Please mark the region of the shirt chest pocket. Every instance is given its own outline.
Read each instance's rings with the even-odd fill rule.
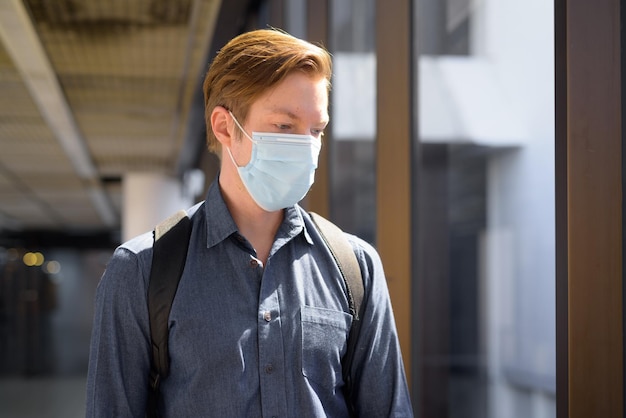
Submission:
[[[352,320],[352,316],[346,312],[306,306],[302,306],[300,314],[301,319],[302,351],[302,373],[309,381],[328,389],[332,390],[342,382],[341,360],[346,351],[347,341]]]

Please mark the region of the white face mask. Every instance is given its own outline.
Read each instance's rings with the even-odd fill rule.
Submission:
[[[274,211],[294,205],[304,197],[314,182],[314,176],[321,147],[321,140],[311,135],[304,135],[252,132],[252,138],[248,135],[230,111],[229,112],[237,126],[252,143],[251,157],[248,164],[242,167],[238,167],[229,148],[227,150],[231,160],[236,167],[243,184],[254,201],[262,208],[267,211]]]

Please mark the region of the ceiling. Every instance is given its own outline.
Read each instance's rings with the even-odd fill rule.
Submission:
[[[1,0],[0,5],[0,231],[87,231],[119,228],[122,193],[121,180],[125,173],[145,171],[174,174],[180,169],[182,151],[191,136],[196,142],[198,135],[198,93],[216,31],[221,2],[217,0]]]

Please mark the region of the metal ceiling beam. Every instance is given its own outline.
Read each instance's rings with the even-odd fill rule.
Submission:
[[[21,0],[1,0],[0,5],[0,37],[45,121],[71,161],[78,176],[84,180],[92,201],[102,220],[108,227],[117,226],[117,216],[100,181],[99,176],[90,154],[80,133],[52,66],[37,35],[30,18]]]

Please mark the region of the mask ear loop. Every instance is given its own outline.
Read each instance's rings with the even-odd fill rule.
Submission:
[[[264,207],[253,195],[248,187],[247,183],[245,182],[241,172],[242,167],[238,166],[230,150],[230,147],[226,147],[227,151],[232,162],[235,167],[243,185],[247,191],[252,200],[260,207],[265,210],[269,210]],[[227,110],[235,123],[244,135],[255,145],[255,141],[250,137],[239,123],[230,110]]]
[[[228,112],[235,123],[236,125],[240,130],[250,141],[254,143],[254,141],[250,138],[246,132],[235,117],[229,109]],[[225,147],[233,164],[237,169],[241,168],[236,162],[229,147]]]
[[[234,166],[238,169],[240,168],[234,159],[230,150],[230,147],[226,147],[227,152]]]
[[[243,128],[235,117],[229,109],[228,112],[237,126],[241,131],[250,141],[254,143],[255,142],[247,133]]]

